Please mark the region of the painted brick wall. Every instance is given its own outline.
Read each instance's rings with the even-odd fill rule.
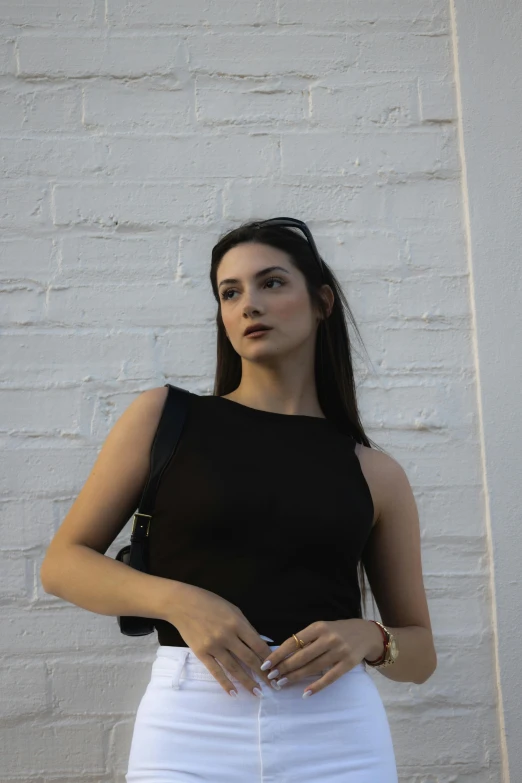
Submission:
[[[243,219],[288,214],[307,220],[324,256],[340,276],[374,366],[361,365],[360,406],[371,437],[391,452],[407,471],[417,499],[421,521],[424,574],[439,659],[438,670],[425,685],[394,683],[374,673],[389,715],[402,780],[414,783],[501,781],[487,553],[477,415],[468,268],[464,233],[451,13],[447,0],[274,0],[220,3],[119,0],[3,0],[0,43],[1,229],[1,512],[2,516],[0,594],[3,616],[0,650],[1,781],[123,783],[135,711],[147,682],[157,637],[130,640],[120,634],[115,618],[89,613],[44,592],[38,578],[45,549],[89,473],[100,446],[117,417],[140,391],[169,381],[199,393],[210,393],[214,368],[214,301],[207,281],[211,248],[220,233]],[[128,539],[130,523],[106,554],[113,556]]]

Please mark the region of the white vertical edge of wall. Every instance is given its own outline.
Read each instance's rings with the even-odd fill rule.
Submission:
[[[522,682],[519,650],[522,646],[522,510],[520,473],[522,466],[522,351],[521,347],[522,325],[522,138],[520,133],[522,114],[522,6],[518,0],[450,0],[453,28],[455,67],[463,171],[464,223],[468,244],[480,432],[484,475],[485,509],[491,567],[492,622],[495,635],[495,660],[500,709],[499,718],[504,783],[515,780],[522,766],[522,733],[520,719],[522,700]]]

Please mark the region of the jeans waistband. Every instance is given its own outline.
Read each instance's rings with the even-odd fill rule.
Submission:
[[[152,674],[163,674],[172,677],[172,687],[179,688],[180,679],[188,679],[212,681],[216,681],[215,677],[189,647],[183,647],[162,645],[158,647],[152,669]],[[367,671],[362,661],[349,671]],[[226,672],[229,679],[236,683],[240,682],[231,673]],[[280,645],[269,645],[270,649],[275,650]],[[327,667],[320,672],[322,676],[331,667]],[[246,672],[251,673],[246,666]],[[245,669],[245,664],[240,663]]]

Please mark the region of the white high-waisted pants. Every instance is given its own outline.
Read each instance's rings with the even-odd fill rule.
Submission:
[[[259,699],[227,672],[238,693],[236,699],[229,695],[189,647],[159,646],[153,663],[150,681],[138,707],[132,738],[126,783],[397,783],[398,779],[390,729],[382,700],[375,684],[362,662],[323,689],[307,698],[302,698],[306,685],[320,679],[317,674],[283,686],[278,692],[263,681],[260,672],[250,672],[259,682],[263,697]]]

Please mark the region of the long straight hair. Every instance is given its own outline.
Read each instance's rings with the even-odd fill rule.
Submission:
[[[260,226],[254,221],[249,221],[222,235],[212,249],[210,279],[213,293],[218,305],[216,316],[217,332],[217,359],[213,395],[222,396],[231,393],[239,386],[242,374],[241,357],[235,350],[227,337],[221,314],[221,304],[217,283],[217,270],[223,256],[232,248],[243,243],[261,243],[285,252],[293,264],[304,276],[311,304],[317,307],[322,317],[317,327],[315,353],[315,380],[318,400],[326,418],[333,421],[338,429],[368,447],[379,448],[365,433],[358,410],[352,358],[352,345],[348,334],[347,317],[362,346],[363,342],[354,318],[341,287],[334,274],[322,258],[324,269],[323,273],[304,235],[291,228],[279,226]],[[365,569],[362,558],[358,562],[360,591],[362,600],[360,616],[364,615],[367,595],[365,580]],[[328,318],[325,302],[320,294],[320,287],[326,283],[330,286],[334,294],[333,308]]]

